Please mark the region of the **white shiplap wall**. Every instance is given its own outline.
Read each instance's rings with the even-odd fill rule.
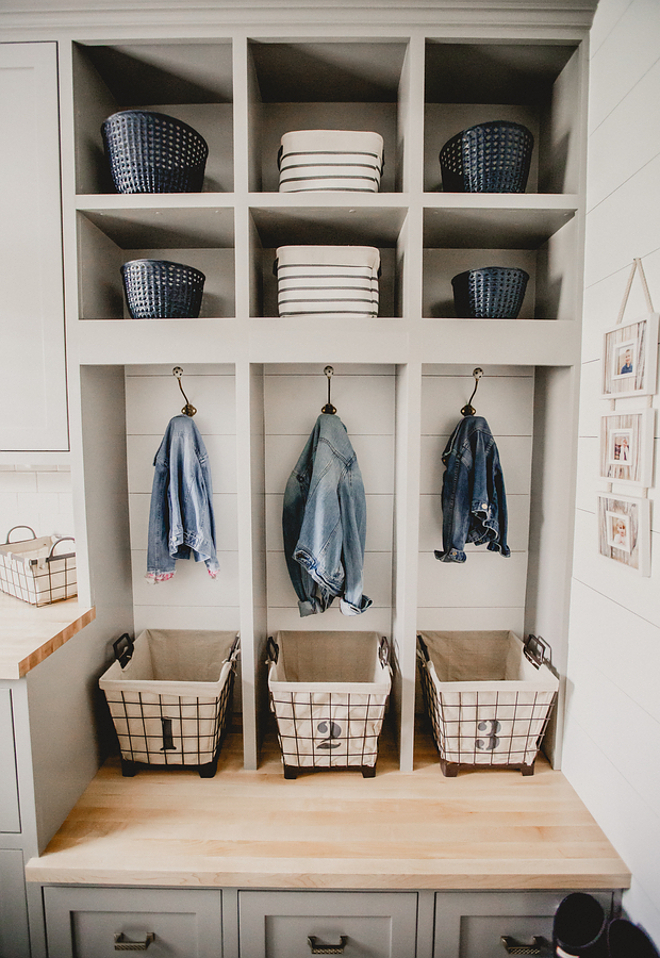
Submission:
[[[478,414],[486,418],[496,440],[505,481],[509,519],[509,542],[511,557],[505,558],[482,547],[468,546],[466,564],[440,563],[432,553],[443,546],[441,493],[445,469],[441,457],[450,435],[461,418],[460,412],[475,386],[471,368],[460,366],[425,366],[422,389],[420,539],[418,606],[418,627],[424,629],[511,629],[522,637],[524,625],[530,498],[534,380],[532,367],[487,367],[473,402]]]
[[[268,627],[270,632],[278,629],[349,630],[374,630],[390,636],[392,626],[392,545],[393,541],[395,370],[392,366],[335,364],[331,387],[332,402],[345,426],[357,457],[365,487],[367,510],[367,531],[364,568],[364,591],[374,603],[363,615],[347,617],[341,614],[337,601],[325,614],[300,618],[297,598],[288,574],[282,544],[282,515],[283,493],[288,478],[314,426],[316,419],[327,399],[327,383],[322,366],[283,365],[266,367],[264,397],[265,419],[265,464]]]
[[[660,305],[660,179],[660,3],[656,0],[600,0],[592,31],[584,320],[576,531],[567,682],[567,709],[563,769],[633,873],[632,888],[623,898],[630,918],[643,925],[656,942],[660,942],[660,663],[660,517],[652,502],[652,576],[647,579],[598,555],[596,529],[596,493],[603,488],[597,477],[599,417],[609,411],[609,403],[599,398],[603,330],[615,324],[633,258],[641,257],[656,310]],[[634,282],[625,319],[645,314],[646,307],[640,283]],[[659,478],[657,421],[655,484]],[[657,490],[650,489],[649,498],[657,500]]]
[[[153,460],[170,418],[178,414],[184,402],[170,366],[126,366],[126,425],[133,592],[136,634],[146,628],[238,629],[238,566],[237,553],[235,383],[233,367],[196,365],[184,368],[183,387],[189,400],[198,410],[195,420],[210,457],[220,573],[214,580],[208,575],[204,564],[191,561],[177,562],[174,579],[153,585],[145,579],[149,512],[153,475]]]

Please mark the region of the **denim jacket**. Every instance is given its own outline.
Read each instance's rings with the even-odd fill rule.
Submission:
[[[215,577],[219,569],[216,555],[214,515],[212,501],[212,485],[207,452],[197,426],[189,416],[179,415],[171,419],[154,460],[155,473],[153,481],[148,532],[147,579],[159,582],[173,577],[176,559],[188,559],[192,553],[197,561],[205,561],[210,576]]]
[[[485,418],[476,416],[467,416],[456,426],[441,457],[446,468],[443,480],[442,495],[443,521],[443,550],[434,550],[435,558],[445,562],[466,562],[465,543],[486,544],[489,551],[500,551],[503,556],[510,557],[510,550],[507,544],[507,510],[504,480],[496,444]]]
[[[325,611],[337,596],[341,597],[341,612],[347,615],[360,614],[373,603],[362,592],[362,580],[366,525],[366,501],[361,473],[344,425],[336,414],[321,414],[286,485],[283,508],[283,535],[285,556],[291,580],[297,595],[300,615],[305,616]]]

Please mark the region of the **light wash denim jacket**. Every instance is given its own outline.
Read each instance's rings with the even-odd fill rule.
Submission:
[[[355,615],[365,611],[373,602],[362,593],[366,522],[366,501],[361,473],[344,425],[337,414],[320,415],[293,471],[286,484],[283,509],[283,535],[285,556],[291,580],[297,595],[300,615],[304,616],[325,611],[336,597],[341,597],[341,612],[347,615]]]
[[[496,444],[486,420],[478,416],[466,416],[456,427],[443,452],[442,460],[446,467],[442,490],[443,526],[443,550],[434,550],[435,558],[445,562],[466,562],[464,547],[467,542],[479,545],[486,543],[489,551],[500,551],[505,558],[511,556],[507,542],[507,510],[504,480]]]
[[[212,484],[207,451],[197,427],[192,419],[184,414],[171,418],[154,460],[155,473],[153,481],[148,532],[147,579],[159,582],[173,577],[176,559],[188,559],[192,553],[197,561],[204,561],[210,575],[215,577],[219,569],[216,553],[215,525],[212,501]]]

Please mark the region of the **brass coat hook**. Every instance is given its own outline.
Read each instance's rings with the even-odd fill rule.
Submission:
[[[177,378],[180,390],[185,400],[186,404],[182,409],[181,412],[187,416],[192,417],[196,414],[197,410],[189,401],[183,389],[181,381],[183,370],[181,366],[175,366],[172,371],[173,375]]]
[[[475,379],[475,386],[468,402],[461,410],[461,414],[464,416],[472,416],[476,414],[476,409],[471,404],[477,390],[479,382],[483,375],[483,370],[478,367],[474,369],[472,374]]]
[[[337,412],[336,408],[331,402],[331,378],[334,373],[333,366],[327,365],[324,369],[324,374],[326,375],[328,382],[328,391],[327,404],[322,407],[322,413],[330,414],[334,414]]]

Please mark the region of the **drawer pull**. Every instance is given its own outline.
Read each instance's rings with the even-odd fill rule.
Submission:
[[[146,951],[151,943],[155,941],[155,933],[151,932],[147,934],[145,940],[141,942],[137,942],[126,939],[123,932],[115,935],[114,941],[115,943],[114,947],[116,951]]]
[[[325,944],[319,943],[319,939],[311,934],[308,938],[308,943],[312,954],[317,955],[339,955],[344,953],[345,947],[348,941],[348,936],[341,934],[339,944],[335,945]]]
[[[551,953],[544,938],[539,936],[534,936],[532,944],[521,944],[509,936],[501,936],[501,942],[508,954],[518,956],[549,956]]]

